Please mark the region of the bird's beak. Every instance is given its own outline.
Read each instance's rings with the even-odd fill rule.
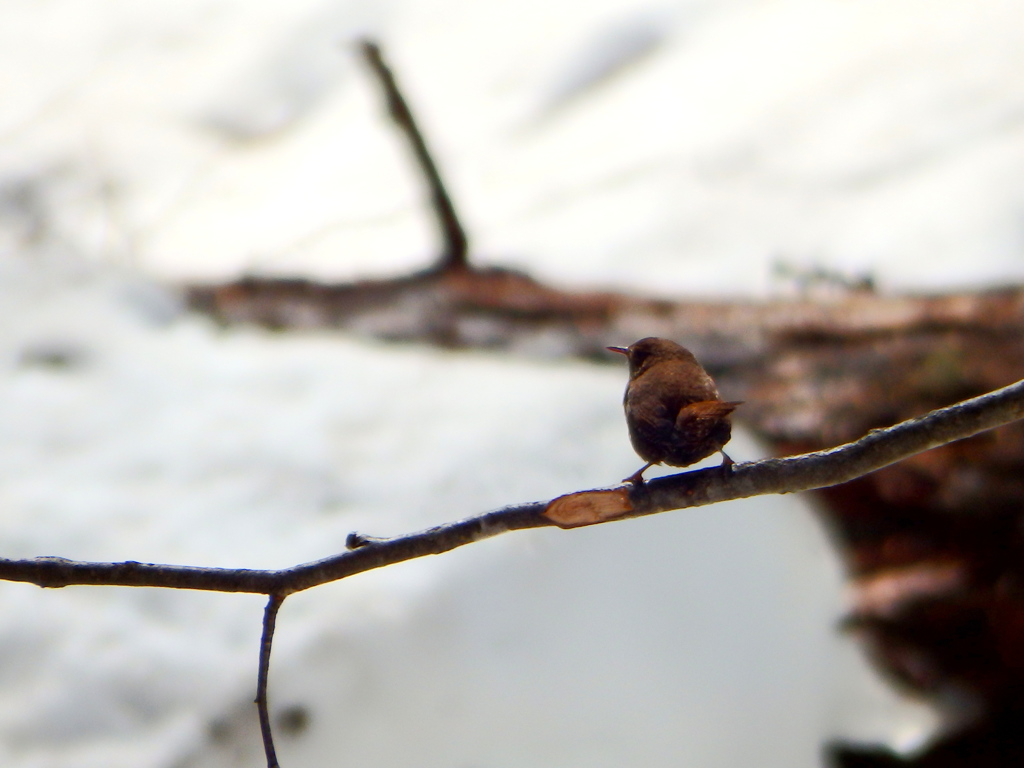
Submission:
[[[622,354],[628,356],[630,351],[625,347],[611,346],[606,347],[607,350]]]

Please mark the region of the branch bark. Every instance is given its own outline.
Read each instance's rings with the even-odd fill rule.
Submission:
[[[0,580],[26,582],[50,588],[78,585],[153,587],[267,594],[282,600],[287,595],[360,573],[428,555],[438,554],[509,531],[549,526],[571,528],[760,495],[806,491],[844,483],[914,455],[1024,418],[1024,379],[1012,385],[867,435],[856,441],[829,450],[782,458],[735,464],[729,472],[717,467],[667,476],[639,485],[577,492],[548,501],[512,506],[395,538],[375,538],[353,533],[347,541],[348,551],[317,561],[279,570],[226,569],[137,563],[91,563],[51,557],[22,560],[0,560]]]

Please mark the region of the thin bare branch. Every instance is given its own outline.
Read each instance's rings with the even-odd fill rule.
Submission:
[[[0,560],[0,580],[27,582],[50,588],[77,585],[140,586],[267,594],[279,597],[395,563],[444,552],[512,530],[550,526],[575,527],[766,494],[801,492],[847,482],[916,454],[1024,418],[1024,381],[869,434],[858,440],[830,450],[783,458],[735,464],[729,472],[717,467],[671,475],[636,486],[582,491],[548,501],[513,506],[392,539],[350,534],[346,552],[321,560],[281,570],[203,568],[136,563],[91,563],[48,557],[25,560]]]
[[[365,39],[360,45],[362,55],[377,78],[386,98],[389,114],[408,141],[428,187],[431,206],[442,234],[443,250],[437,267],[442,270],[468,268],[468,240],[446,188],[409,107],[399,88],[391,71],[383,59],[379,46],[374,42]]]
[[[277,614],[284,601],[284,596],[272,594],[269,598],[264,614],[262,635],[260,648],[257,687],[257,693],[255,701],[258,710],[261,733],[268,768],[280,768],[273,741],[272,730],[268,702],[268,685],[269,663]]]

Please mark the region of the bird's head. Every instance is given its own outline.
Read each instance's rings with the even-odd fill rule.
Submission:
[[[657,337],[648,337],[638,341],[627,347],[607,347],[608,350],[623,354],[628,358],[630,378],[635,378],[655,364],[662,361],[677,360],[698,364],[692,353],[684,347],[670,340]]]

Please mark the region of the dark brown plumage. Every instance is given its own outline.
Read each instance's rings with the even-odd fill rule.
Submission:
[[[648,463],[625,481],[638,484],[643,482],[643,472],[652,465],[663,463],[679,467],[686,467],[722,450],[724,467],[733,464],[722,448],[731,438],[730,414],[742,403],[721,401],[714,382],[688,349],[667,339],[648,337],[638,341],[627,348],[611,347],[607,349],[626,355],[629,363],[629,381],[625,390],[624,407],[630,439],[636,453]]]

